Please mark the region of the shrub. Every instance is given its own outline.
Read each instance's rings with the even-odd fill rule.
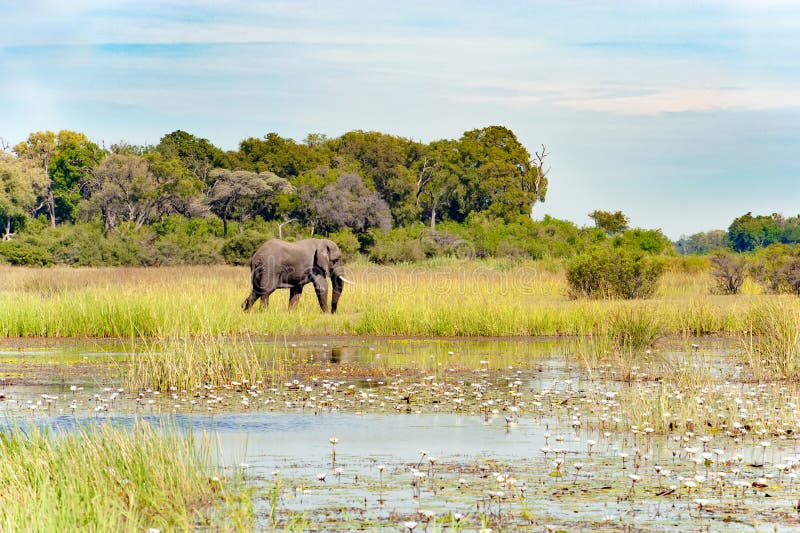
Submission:
[[[479,257],[492,256],[541,259],[547,257],[570,257],[596,240],[598,237],[596,229],[580,229],[571,222],[563,221],[547,216],[541,221],[535,221],[523,216],[508,222],[498,218],[494,218],[484,213],[471,213],[465,224],[447,223],[439,224],[444,229],[460,237],[473,246],[474,254]],[[605,239],[604,234],[598,238]]]
[[[704,255],[679,255],[666,258],[666,267],[668,271],[673,272],[692,274],[696,274],[708,272],[710,267],[709,257]]]
[[[779,244],[774,244],[756,251],[749,270],[752,277],[769,292],[776,293],[787,293],[800,294],[800,264],[798,260],[800,256],[800,249],[797,245]]]
[[[578,256],[568,264],[567,277],[570,295],[574,298],[584,297],[593,298],[621,298],[626,299],[647,298],[653,295],[665,268],[663,260],[638,251],[598,246],[585,253]]]
[[[272,235],[268,235],[252,230],[246,230],[241,233],[228,240],[222,247],[221,253],[227,263],[234,265],[244,265],[248,264],[250,258],[259,246],[272,237]]]
[[[13,265],[24,266],[47,266],[53,264],[52,254],[33,245],[22,242],[14,241],[4,241],[0,243],[0,261],[4,261]]]
[[[473,245],[458,235],[445,231],[441,231],[425,229],[421,231],[420,238],[423,251],[426,257],[448,256],[462,258],[471,258],[475,257],[475,251]]]
[[[651,230],[646,230],[637,228],[626,231],[622,234],[614,238],[615,246],[621,246],[636,249],[653,254],[660,254],[665,251],[674,248],[672,243],[659,229]]]
[[[788,291],[794,293],[792,294],[800,295],[800,258],[795,257],[788,261],[781,270],[780,275],[781,280],[785,285]]]
[[[743,256],[737,255],[724,251],[713,253],[711,257],[712,270],[711,272],[715,282],[715,292],[723,294],[737,294],[739,291],[745,279],[747,265],[746,260]]]
[[[350,228],[345,227],[338,231],[330,233],[327,238],[336,243],[339,247],[345,260],[351,260],[359,254],[360,248],[360,242]]]
[[[420,230],[413,228],[398,228],[383,232],[374,230],[370,232],[374,243],[369,252],[369,257],[371,261],[381,264],[419,261],[425,258],[425,254],[420,237]]]

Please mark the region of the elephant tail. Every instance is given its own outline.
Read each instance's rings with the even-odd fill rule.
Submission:
[[[251,278],[252,290],[254,294],[262,294],[266,291],[264,287],[261,283],[261,273],[263,272],[264,268],[262,264],[256,265],[251,265]]]

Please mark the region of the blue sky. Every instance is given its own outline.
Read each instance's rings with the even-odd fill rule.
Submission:
[[[466,130],[498,123],[513,129],[532,154],[543,142],[550,153],[550,186],[546,203],[535,206],[534,217],[549,214],[587,226],[592,209],[622,210],[636,227],[662,228],[669,237],[725,227],[743,213],[798,215],[800,203],[800,3],[779,0],[687,2],[519,1],[224,1],[0,0],[0,137],[13,144],[39,129],[83,131],[98,142],[156,143],[163,134],[180,128],[232,150],[242,138],[275,132],[301,141],[309,131],[335,136],[352,129],[377,130],[425,141],[458,137]]]

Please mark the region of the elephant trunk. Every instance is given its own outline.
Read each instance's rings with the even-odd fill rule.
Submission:
[[[332,288],[331,313],[335,313],[337,309],[339,300],[343,290],[343,279],[340,275],[335,275],[331,277],[332,284]]]

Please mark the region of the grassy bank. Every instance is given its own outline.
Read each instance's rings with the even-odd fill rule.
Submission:
[[[229,491],[232,485],[213,466],[214,459],[209,443],[199,443],[176,432],[153,428],[138,422],[132,430],[114,428],[109,425],[91,426],[61,435],[48,434],[36,429],[14,429],[2,435],[0,450],[0,528],[4,531],[170,531],[187,531],[205,527],[217,530],[233,530],[252,526],[249,506],[238,502]]]
[[[288,291],[280,290],[272,296],[269,311],[243,313],[239,306],[249,291],[249,274],[246,268],[226,267],[94,268],[81,269],[63,268],[35,269],[0,267],[0,337],[129,337],[240,333],[465,336],[577,335],[594,332],[620,311],[643,312],[653,317],[660,334],[747,334],[749,310],[773,300],[800,310],[800,302],[795,298],[757,294],[757,287],[746,287],[745,294],[734,296],[710,295],[711,276],[705,272],[667,272],[654,298],[643,302],[568,300],[564,274],[551,264],[496,262],[444,262],[423,266],[382,267],[370,265],[352,265],[347,274],[357,285],[346,287],[337,316],[320,314],[311,285],[306,287],[298,310],[287,311]]]

